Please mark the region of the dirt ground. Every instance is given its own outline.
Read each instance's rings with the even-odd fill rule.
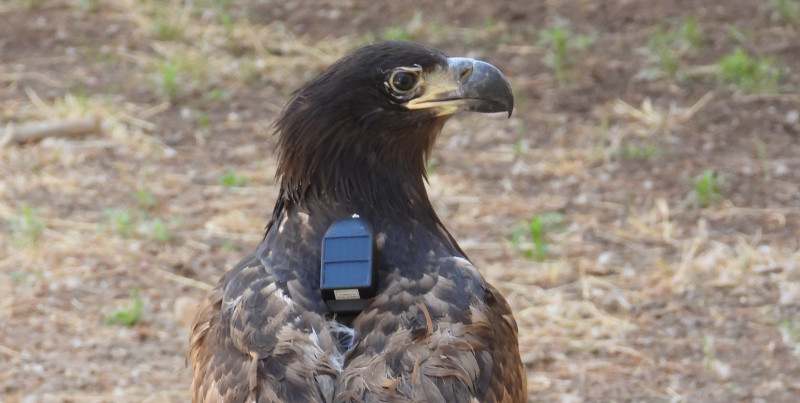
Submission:
[[[213,0],[179,1],[132,0],[7,0],[0,3],[0,133],[34,123],[97,117],[102,129],[86,136],[4,146],[0,155],[0,402],[187,402],[191,374],[183,365],[193,308],[222,273],[257,245],[274,203],[275,140],[269,127],[291,91],[349,50],[379,39],[406,39],[432,44],[449,54],[476,57],[497,65],[509,77],[517,98],[513,117],[462,115],[448,123],[430,163],[430,194],[442,219],[483,273],[509,299],[518,321],[531,402],[794,402],[800,398],[800,45],[800,8],[797,1],[714,0],[505,1]],[[738,48],[764,63],[724,76],[720,61]],[[768,77],[752,85],[735,78],[763,72]]]

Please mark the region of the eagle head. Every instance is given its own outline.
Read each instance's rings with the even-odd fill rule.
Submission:
[[[292,198],[301,199],[310,191],[314,194],[349,197],[360,189],[374,189],[388,176],[410,180],[424,178],[427,158],[441,129],[449,117],[460,111],[491,112],[511,112],[513,108],[513,94],[507,79],[497,68],[485,62],[464,57],[448,57],[436,48],[408,42],[390,41],[363,47],[340,59],[294,93],[276,123],[280,150],[278,176],[282,178],[283,187]]]

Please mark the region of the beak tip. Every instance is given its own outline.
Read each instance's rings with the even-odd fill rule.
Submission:
[[[507,111],[510,118],[514,105],[513,91],[507,78],[498,68],[488,63],[478,60],[462,58],[453,58],[451,61],[452,71],[461,71],[457,68],[462,66],[468,62],[472,68],[471,73],[467,81],[461,84],[462,88],[462,95],[472,99],[471,104],[468,110],[479,112],[496,112]]]

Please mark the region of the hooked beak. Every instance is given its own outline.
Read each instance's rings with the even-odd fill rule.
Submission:
[[[492,65],[485,62],[468,58],[454,57],[447,59],[447,67],[438,69],[426,75],[424,83],[425,88],[422,94],[406,103],[407,109],[431,109],[439,116],[449,115],[463,110],[486,113],[507,111],[510,118],[513,108],[513,95],[509,82],[501,71]]]

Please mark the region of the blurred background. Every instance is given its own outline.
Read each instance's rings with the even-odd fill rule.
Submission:
[[[0,5],[0,305],[0,402],[187,402],[191,374],[184,367],[189,325],[196,305],[223,272],[256,247],[273,208],[276,157],[271,124],[292,91],[348,51],[381,39],[411,40],[433,45],[451,55],[470,56],[495,64],[509,76],[517,101],[513,116],[460,115],[447,124],[429,164],[431,197],[444,222],[485,276],[509,299],[519,323],[522,355],[527,368],[530,401],[791,402],[800,394],[800,41],[800,0],[428,1],[270,0],[4,0]]]

